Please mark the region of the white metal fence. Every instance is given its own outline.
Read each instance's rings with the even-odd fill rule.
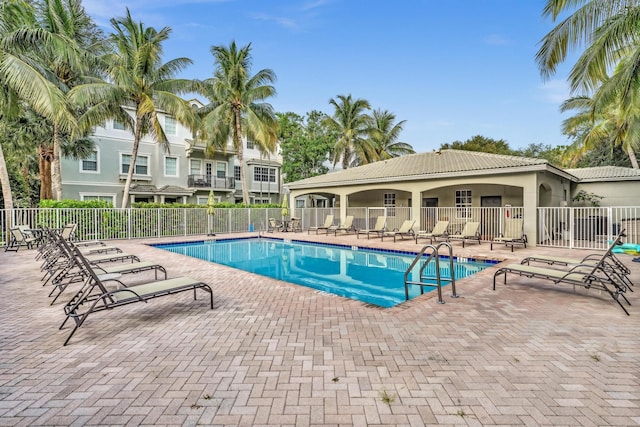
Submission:
[[[625,242],[640,245],[640,207],[575,207],[571,208],[538,208],[537,241],[539,245],[574,248],[597,249],[605,249],[612,238],[618,235],[621,230],[625,230]]]
[[[269,218],[282,218],[282,211],[278,208],[260,208],[216,209],[214,215],[207,215],[207,209],[185,208],[151,209],[33,209],[0,210],[0,241],[5,245],[8,226],[25,224],[33,228],[40,227],[60,228],[69,223],[78,223],[78,239],[126,239],[180,236],[257,231],[266,231]],[[625,228],[627,242],[640,244],[640,207],[612,207],[592,208],[537,208],[537,235],[528,237],[529,241],[536,241],[538,245],[571,248],[605,249],[612,238]],[[431,230],[438,220],[448,220],[451,234],[461,230],[468,221],[480,222],[480,233],[483,240],[488,241],[502,232],[506,218],[524,218],[523,207],[472,208],[438,207],[434,208],[421,208],[420,223],[413,226],[417,230]],[[372,228],[380,215],[387,216],[387,228],[391,230],[399,228],[404,220],[413,218],[411,207],[352,207],[347,209],[347,215],[353,215],[355,228]],[[289,216],[300,218],[303,229],[324,224],[326,215],[333,214],[336,225],[341,221],[339,208],[291,208]]]

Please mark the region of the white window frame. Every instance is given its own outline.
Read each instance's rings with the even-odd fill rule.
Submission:
[[[253,198],[253,204],[270,204],[271,202],[271,200],[270,199],[258,198]]]
[[[95,153],[96,157],[96,170],[85,170],[84,167],[84,161],[87,161],[87,159],[81,159],[79,162],[79,172],[82,173],[95,174],[99,174],[100,172],[100,155],[99,148],[96,146],[93,151]]]
[[[115,130],[122,130],[122,131],[126,130],[124,126],[124,123],[120,122],[117,120],[113,120],[112,128]]]
[[[295,202],[295,207],[298,208],[306,208],[306,200],[304,199],[296,199]]]
[[[151,160],[151,155],[143,154],[138,154],[136,158],[136,163],[134,171],[134,175],[143,176],[151,176],[150,170]],[[140,173],[137,172],[137,168],[141,165],[138,163],[141,158],[146,158],[146,162],[147,172],[146,174]],[[128,156],[131,158],[131,154],[127,153],[120,153],[120,159],[119,172],[125,175],[129,172],[127,167],[127,171],[123,171],[123,167],[124,163],[123,160],[124,156]]]
[[[179,158],[175,156],[164,156],[164,163],[163,161],[164,167],[164,176],[167,177],[178,177],[180,176],[179,165]],[[167,159],[175,159],[176,165],[176,171],[175,175],[171,175],[167,174]]]
[[[190,159],[189,168],[189,175],[201,175],[202,173],[202,166],[203,162],[202,159]],[[198,169],[196,172],[194,169],[194,165],[198,163]]]
[[[169,116],[165,116],[165,134],[168,135],[173,136],[177,135],[177,120],[174,118]]]
[[[235,165],[234,166],[234,177],[235,181],[240,182],[241,180],[241,166]]]
[[[208,196],[197,196],[196,204],[199,205],[207,205],[208,203]],[[214,203],[220,203],[221,201],[221,196],[215,196],[214,194]]]
[[[395,192],[391,193],[383,193],[383,205],[386,209],[386,215],[390,217],[395,217],[396,215],[396,211],[395,211],[397,196]]]
[[[248,138],[246,140],[246,148],[249,149],[255,149],[255,142],[252,140]]]
[[[272,183],[276,183],[277,173],[276,168],[267,166],[254,166],[253,171],[253,176],[254,182]],[[266,176],[268,180],[263,180],[263,178]],[[255,178],[260,177],[260,180]],[[260,174],[258,171],[260,168]],[[266,175],[265,174],[266,169]]]
[[[472,189],[459,189],[455,191],[455,209],[456,219],[471,219],[472,197]]]
[[[116,206],[115,202],[116,194],[108,193],[88,193],[80,192],[79,194],[81,202],[82,201],[86,201],[86,197],[93,198],[97,198],[100,200],[107,199],[105,198],[110,198],[111,203],[114,207]]]
[[[227,172],[228,166],[227,162],[217,161],[216,160],[215,169],[215,177],[218,178],[226,178],[228,175],[228,170]],[[218,172],[222,171],[219,169],[218,169],[221,164],[223,167],[224,176],[222,177],[218,176]]]

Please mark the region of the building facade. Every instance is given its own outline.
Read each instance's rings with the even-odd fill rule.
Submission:
[[[243,139],[244,161],[241,165],[231,144],[227,148],[226,152],[217,152],[212,156],[206,156],[204,144],[194,143],[191,132],[169,115],[160,114],[160,120],[169,142],[166,147],[147,136],[141,140],[130,191],[130,202],[183,203],[206,204],[211,189],[217,202],[242,203],[242,188],[240,168],[244,167],[251,203],[280,203],[282,190],[281,168],[282,162],[279,146],[274,154],[264,155],[251,140]],[[121,207],[124,187],[130,163],[134,135],[119,122],[109,121],[102,126],[97,127],[91,137],[95,144],[94,152],[87,159],[77,160],[66,158],[62,160],[62,190],[64,199],[85,200],[102,200],[110,202],[115,207]],[[197,109],[203,105],[194,99],[191,103]]]

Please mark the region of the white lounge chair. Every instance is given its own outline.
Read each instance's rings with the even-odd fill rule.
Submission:
[[[370,235],[371,234],[377,234],[377,237],[381,237],[382,233],[386,232],[386,226],[387,216],[379,216],[376,221],[375,226],[371,229],[359,229],[356,233],[358,239],[360,234],[366,234],[368,240]]]
[[[309,227],[308,232],[309,235],[311,230],[315,230],[317,235],[319,231],[320,230],[328,230],[333,224],[334,219],[334,215],[330,214],[326,216],[324,223],[322,226],[317,226]]]
[[[444,220],[440,220],[442,221],[437,221],[435,225],[431,231],[422,230],[417,232],[415,238],[417,244],[419,239],[423,238],[425,239],[429,239],[431,245],[433,242],[433,240],[447,235],[447,229],[450,221]]]
[[[403,239],[406,237],[412,238],[415,236],[415,232],[413,231],[413,227],[415,223],[415,219],[413,220],[405,220],[401,226],[401,227],[392,231],[387,231],[381,234],[381,241],[385,237],[389,237],[393,236],[395,242],[397,237],[401,237]]]
[[[511,246],[512,253],[515,245],[522,245],[526,248],[527,239],[523,229],[524,222],[522,218],[505,218],[504,227],[504,232],[500,236],[494,237],[491,241],[490,248],[492,251],[494,243],[503,243],[507,246]]]
[[[331,232],[333,232],[336,236],[338,231],[345,231],[345,233],[349,233],[351,231],[355,231],[355,228],[353,226],[353,221],[354,217],[350,215],[348,215],[347,217],[346,215],[344,222],[339,225],[335,226],[332,226],[327,229],[327,235]]]
[[[480,238],[479,230],[480,224],[479,222],[467,222],[463,229],[460,233],[452,234],[447,236],[447,241],[456,240],[462,241],[462,247],[465,248],[465,242],[470,241],[476,242],[479,244],[481,243]]]

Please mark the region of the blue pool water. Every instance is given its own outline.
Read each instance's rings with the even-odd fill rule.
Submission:
[[[350,247],[339,245],[331,245],[267,238],[242,238],[170,244],[156,244],[152,246],[173,252],[225,265],[261,275],[305,286],[341,296],[388,308],[405,301],[404,273],[415,258],[415,254],[359,248],[355,251]],[[469,276],[492,265],[484,262],[455,260],[454,267],[456,280]],[[452,277],[448,258],[446,262],[440,261],[441,277]],[[410,286],[410,299],[420,294],[419,286]],[[426,270],[428,276],[436,275],[434,263],[430,263]],[[425,287],[425,293],[436,288]],[[416,276],[410,280],[417,280],[417,267]]]

